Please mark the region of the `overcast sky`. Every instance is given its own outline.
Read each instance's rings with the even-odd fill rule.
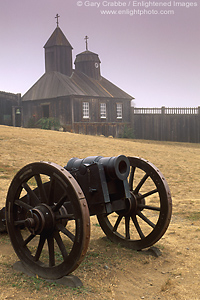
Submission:
[[[45,72],[44,59],[44,45],[56,27],[56,13],[60,15],[59,26],[73,47],[73,62],[77,54],[85,50],[85,35],[89,36],[88,44],[89,50],[98,54],[101,61],[101,75],[115,84],[135,98],[135,107],[196,107],[200,105],[200,0],[192,1],[165,1],[161,0],[155,1],[112,1],[46,0],[0,0],[0,20],[1,36],[0,59],[0,91],[24,94]]]

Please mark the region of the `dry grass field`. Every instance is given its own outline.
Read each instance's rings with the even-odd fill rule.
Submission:
[[[7,234],[0,234],[0,299],[83,299],[90,300],[97,299],[106,300],[110,299],[115,300],[164,299],[191,300],[200,299],[200,175],[200,144],[194,144],[162,142],[118,139],[92,136],[87,136],[64,132],[47,131],[38,129],[29,129],[0,126],[0,207],[4,207],[8,187],[13,177],[20,168],[29,163],[43,160],[51,161],[64,166],[71,157],[77,157],[82,158],[93,155],[114,156],[121,154],[128,156],[139,156],[147,159],[158,167],[164,175],[169,185],[172,194],[173,206],[173,212],[170,225],[165,235],[156,245],[162,252],[162,256],[156,257],[143,253],[123,248],[108,241],[98,224],[96,217],[91,217],[91,236],[89,248],[86,256],[79,268],[74,271],[74,275],[78,276],[84,284],[82,288],[71,288],[50,283],[38,278],[28,277],[13,270],[12,266],[17,259]]]

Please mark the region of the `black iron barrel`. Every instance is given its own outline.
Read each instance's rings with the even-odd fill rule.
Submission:
[[[65,167],[65,169],[69,171],[70,172],[74,170],[79,170],[79,172],[83,174],[86,172],[87,166],[88,166],[95,163],[100,164],[102,164],[104,168],[106,176],[111,179],[116,179],[125,180],[127,177],[129,173],[130,169],[130,163],[127,157],[123,155],[118,155],[120,156],[114,157],[113,157],[91,156],[83,159],[75,158],[70,159]]]

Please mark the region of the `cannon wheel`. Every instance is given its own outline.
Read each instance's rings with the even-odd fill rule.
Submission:
[[[79,185],[69,172],[63,168],[53,163],[45,162],[36,162],[23,167],[16,175],[10,185],[6,202],[6,219],[8,232],[15,251],[22,263],[33,273],[43,278],[50,279],[58,279],[70,273],[77,268],[85,256],[88,246],[90,234],[90,218],[87,203],[84,195]]]
[[[128,181],[131,197],[131,198],[125,200],[125,210],[114,212],[108,215],[101,215],[97,216],[101,228],[110,240],[123,246],[137,250],[140,250],[151,246],[161,238],[167,229],[171,218],[172,208],[172,203],[170,191],[167,183],[161,172],[151,163],[146,160],[136,157],[129,157],[130,165],[131,166]]]

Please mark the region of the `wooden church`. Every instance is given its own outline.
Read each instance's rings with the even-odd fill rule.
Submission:
[[[73,132],[86,134],[112,136],[117,137],[123,130],[124,124],[130,124],[130,110],[132,97],[102,76],[101,75],[99,55],[88,50],[87,35],[86,38],[86,50],[76,56],[75,63],[75,68],[72,67],[72,47],[60,28],[57,20],[57,27],[44,46],[45,52],[45,74],[22,96],[23,118],[23,126],[27,127],[30,121],[35,123],[40,119],[44,117],[58,119],[64,130]]]

